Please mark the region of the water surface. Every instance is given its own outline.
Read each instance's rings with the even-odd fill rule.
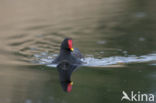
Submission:
[[[156,82],[155,84],[156,68],[156,18],[154,0],[147,1],[147,0],[102,0],[81,0],[77,1],[69,0],[65,1],[57,0],[28,0],[26,1],[22,0],[6,1],[1,0],[0,3],[0,59],[0,102],[5,103],[120,103],[123,90],[129,93],[132,91],[144,93],[151,93],[156,95]],[[78,47],[85,57],[84,62],[86,63],[80,69],[73,73],[72,78],[74,85],[71,93],[65,93],[62,89],[58,80],[58,74],[55,66],[51,65],[50,63],[59,52],[60,42],[66,37],[72,37],[74,41],[74,47]]]

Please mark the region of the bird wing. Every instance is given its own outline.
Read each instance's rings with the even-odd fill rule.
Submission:
[[[81,54],[81,53],[78,48],[74,48],[74,52],[73,50],[72,55],[76,57],[77,58],[81,59],[85,57]]]

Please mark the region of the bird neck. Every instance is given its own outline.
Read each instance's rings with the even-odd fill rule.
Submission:
[[[70,55],[71,53],[71,51],[62,49],[60,51],[61,56],[62,55]]]

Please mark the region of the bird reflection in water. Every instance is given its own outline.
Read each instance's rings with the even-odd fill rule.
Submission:
[[[58,57],[56,57],[52,63],[55,64],[57,64],[57,69],[59,73],[59,77],[61,85],[64,91],[69,92],[71,92],[73,83],[71,80],[71,78],[72,72],[76,70],[83,62],[81,60],[83,57],[78,48],[73,48],[73,46],[72,39],[70,38],[65,38],[61,44],[60,52]]]

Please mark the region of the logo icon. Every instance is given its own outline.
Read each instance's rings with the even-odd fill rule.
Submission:
[[[123,97],[122,96],[121,101],[124,99],[131,101],[126,92],[124,91],[122,91]]]

